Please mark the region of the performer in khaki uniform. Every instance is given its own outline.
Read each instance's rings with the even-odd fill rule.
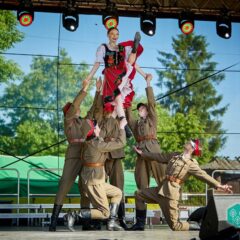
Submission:
[[[49,231],[56,231],[56,226],[58,217],[62,207],[64,198],[71,188],[79,173],[81,168],[81,145],[84,140],[83,135],[82,126],[84,121],[88,118],[93,118],[94,108],[96,104],[96,101],[100,92],[97,90],[93,104],[85,119],[79,118],[80,112],[80,106],[86,95],[87,90],[89,85],[87,82],[83,82],[83,87],[74,100],[73,103],[68,102],[63,108],[64,116],[64,131],[66,136],[69,143],[65,156],[65,162],[63,171],[61,179],[59,183],[59,189],[57,195],[56,193],[55,201],[50,224]],[[89,205],[88,201],[89,202],[83,194],[81,194],[81,205]],[[100,83],[99,82],[95,85],[98,87]]]
[[[143,151],[150,152],[161,152],[160,147],[157,140],[157,114],[155,109],[156,105],[155,101],[152,87],[150,85],[150,81],[152,80],[152,76],[148,73],[145,78],[147,83],[146,94],[147,94],[148,104],[140,103],[137,106],[138,113],[140,118],[137,121],[132,114],[132,109],[130,108],[127,109],[127,117],[128,123],[132,131],[137,143],[137,147]],[[150,177],[152,173],[158,185],[164,180],[166,166],[160,163],[147,161],[144,157],[138,155],[136,162],[135,169],[135,179],[138,189],[143,189],[149,187]],[[140,212],[137,214],[143,214],[145,217],[146,213]]]
[[[102,98],[101,94],[97,101],[96,110],[96,114],[98,115],[100,130],[101,128],[100,136],[107,142],[114,140],[118,137],[119,133],[119,121],[116,117],[114,110],[114,106],[106,103],[104,107]],[[122,148],[106,153],[105,169],[106,175],[109,179],[110,184],[119,188],[123,191],[124,189],[124,175],[122,163],[122,159],[125,157],[124,148]],[[118,219],[121,226],[125,229],[127,228],[125,221],[125,199],[124,193],[118,210]]]
[[[164,154],[158,153],[143,152],[136,148],[136,152],[147,160],[151,160],[156,161],[163,163],[167,163],[166,177],[162,184],[157,187],[148,188],[141,190],[137,191],[135,194],[137,200],[136,203],[136,207],[137,211],[145,211],[146,207],[145,203],[158,203],[160,206],[167,222],[169,226],[172,230],[180,231],[193,230],[199,230],[199,226],[195,224],[187,222],[179,222],[179,208],[178,206],[180,195],[181,184],[191,175],[205,182],[216,189],[231,193],[231,186],[227,185],[222,185],[217,181],[201,169],[197,161],[191,155],[200,155],[199,140],[191,140],[185,144],[183,154],[172,157],[170,161]],[[137,230],[144,230],[145,218],[137,218],[137,222],[138,226],[142,226],[142,229]]]
[[[119,124],[120,128],[119,133],[115,140],[107,142],[100,138],[99,139],[100,128],[96,125],[93,132],[93,126],[90,126],[90,124],[85,123],[84,126],[85,135],[88,135],[86,142],[83,145],[82,159],[84,160],[81,175],[85,192],[91,203],[94,209],[81,209],[80,213],[80,217],[84,219],[109,219],[107,225],[107,230],[123,230],[116,222],[116,216],[118,209],[119,204],[122,198],[122,194],[121,190],[109,184],[105,183],[105,176],[104,163],[106,159],[106,152],[122,148],[126,142],[126,138],[124,128],[127,124],[126,119],[122,119]],[[109,208],[108,197],[112,198],[111,199],[110,204],[110,210]]]

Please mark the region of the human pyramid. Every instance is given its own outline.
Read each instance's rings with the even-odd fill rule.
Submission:
[[[178,206],[181,186],[190,174],[219,190],[231,193],[231,185],[222,185],[200,168],[197,160],[193,156],[199,156],[202,150],[199,140],[189,140],[183,147],[183,153],[162,153],[157,138],[157,116],[155,108],[156,105],[153,90],[151,86],[152,75],[143,71],[136,63],[137,58],[142,54],[143,48],[140,43],[140,33],[136,32],[134,40],[116,44],[120,34],[116,26],[112,26],[107,33],[109,44],[101,44],[97,51],[96,61],[88,76],[83,82],[82,88],[72,103],[68,103],[63,107],[64,119],[64,131],[68,141],[68,147],[66,152],[64,170],[59,185],[59,189],[56,195],[49,231],[56,231],[57,220],[63,204],[64,198],[70,190],[74,182],[79,174],[80,207],[80,212],[70,212],[64,216],[70,230],[74,232],[74,223],[77,219],[81,219],[83,223],[82,230],[101,230],[100,220],[107,219],[107,229],[111,231],[128,230],[144,230],[146,218],[146,203],[158,203],[169,226],[173,230],[181,231],[192,230],[199,230],[199,224],[191,222],[180,222],[179,217],[179,210]],[[126,140],[132,133],[136,141],[136,146],[132,149],[136,152],[137,158],[135,168],[135,180],[138,189],[135,194],[136,212],[136,223],[131,227],[127,226],[125,220],[125,204],[123,191],[124,181],[122,162]],[[140,73],[146,81],[146,87],[147,103],[141,103],[137,104],[138,120],[133,117],[131,105],[134,95],[132,83],[136,72]],[[82,101],[86,98],[88,86],[102,62],[106,65],[103,71],[104,78],[103,83],[100,77],[96,82],[96,94],[92,105],[85,118],[79,118]],[[155,178],[158,187],[149,187],[149,183],[151,174]],[[90,220],[96,219],[95,224]]]

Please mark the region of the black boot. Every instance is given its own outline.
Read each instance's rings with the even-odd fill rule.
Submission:
[[[125,205],[122,201],[119,206],[118,212],[118,216],[119,222],[121,227],[126,230],[128,228],[126,223],[125,220]]]
[[[132,136],[132,132],[129,126],[127,124],[124,129],[125,129],[126,137],[129,138]],[[123,116],[118,118],[120,119],[118,120],[121,120],[126,117]]]
[[[118,210],[119,204],[115,203],[111,203],[110,206],[110,215],[109,219],[107,223],[107,230],[112,231],[120,231],[124,229],[116,222],[116,218]]]
[[[127,230],[132,231],[144,231],[144,228],[146,220],[146,210],[137,210],[136,208],[136,222],[132,227]]]
[[[137,49],[139,45],[141,38],[141,36],[139,32],[136,32],[134,39],[133,48],[132,49],[132,53],[136,53],[137,51]]]
[[[69,212],[63,217],[65,225],[67,226],[69,230],[73,232],[75,231],[74,226],[75,222],[80,219],[79,218],[79,217],[77,213],[76,212],[76,211],[72,212]]]
[[[53,232],[56,231],[56,227],[59,214],[62,208],[62,205],[60,205],[54,204],[54,207],[52,212],[51,221],[49,228],[49,231]]]
[[[126,137],[128,138],[132,137],[132,133],[130,128],[127,124],[124,129],[125,129]]]
[[[189,223],[189,231],[199,231],[200,229],[200,227],[198,223],[196,222],[193,222]]]

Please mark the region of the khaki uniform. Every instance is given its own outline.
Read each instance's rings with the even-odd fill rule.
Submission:
[[[160,206],[168,224],[172,230],[180,231],[184,231],[189,230],[189,222],[180,222],[179,219],[179,207],[178,207],[180,195],[181,184],[191,175],[205,182],[211,186],[216,188],[219,182],[214,179],[201,169],[197,161],[193,158],[189,159],[183,157],[183,155],[179,155],[172,157],[169,162],[169,155],[158,153],[143,153],[143,157],[148,160],[155,160],[162,163],[168,163],[166,171],[166,177],[162,184],[157,187],[151,188],[147,188],[136,192],[136,209],[141,210],[145,210],[146,208],[145,203],[158,203]]]
[[[75,99],[79,106],[74,106],[74,104],[71,105],[64,118],[64,131],[69,143],[66,152],[65,157],[65,161],[62,176],[59,183],[59,189],[56,195],[55,204],[62,205],[65,197],[70,190],[73,184],[80,172],[82,166],[81,155],[81,144],[82,146],[81,140],[82,140],[81,136],[83,136],[82,125],[85,120],[76,116],[77,108],[79,108],[87,93],[81,90]],[[91,119],[94,113],[94,109],[99,92],[96,92],[95,98],[92,106],[86,117]],[[89,206],[89,202],[86,198],[81,196],[81,205]],[[80,185],[79,189],[81,194],[82,189]]]
[[[155,108],[156,103],[155,101],[152,87],[147,87],[146,91],[148,102],[148,115],[146,119],[141,118],[137,120],[133,117],[131,108],[127,108],[127,117],[128,123],[130,127],[137,142],[137,147],[145,152],[161,152],[160,147],[157,140],[157,114]],[[143,156],[142,158],[139,154],[136,161],[135,170],[135,178],[138,189],[143,189],[149,187],[151,172],[155,180],[159,184],[163,181],[165,174],[165,166],[156,162],[152,162],[146,161]]]
[[[105,175],[104,164],[106,160],[106,153],[114,150],[122,148],[126,143],[126,138],[124,130],[119,130],[119,134],[117,138],[113,141],[107,142],[100,138],[95,138],[84,143],[83,148],[82,157],[84,160],[83,167],[81,172],[81,176],[83,184],[84,190],[93,206],[94,209],[91,209],[91,218],[96,219],[107,219],[110,214],[108,199],[110,197],[112,203],[116,203],[119,204],[122,198],[122,191],[116,187],[109,184],[105,183]]]
[[[120,148],[120,149],[115,150],[105,154],[107,159],[105,162],[105,168],[106,176],[108,176],[110,184],[111,184],[119,188],[123,191],[124,185],[124,174],[122,164],[122,160],[125,156],[124,148]],[[100,128],[101,128],[100,136],[104,139],[105,142],[108,142],[117,138],[119,134],[119,121],[111,116],[108,116],[104,117],[103,110],[103,99],[101,95],[99,95],[96,106],[96,115],[98,119]],[[124,196],[122,200],[124,203]]]
[[[124,184],[124,176],[122,164],[122,160],[125,156],[124,149],[122,148],[109,152],[106,157],[107,159],[105,163],[105,170],[106,174],[109,178],[109,183],[123,190]],[[103,139],[107,142],[111,140],[112,139],[116,139],[119,134],[119,124],[118,120],[113,118],[114,117],[107,117],[109,118],[104,118],[100,125],[101,130],[106,128],[106,133]]]

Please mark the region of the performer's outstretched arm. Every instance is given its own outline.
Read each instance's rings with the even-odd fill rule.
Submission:
[[[150,83],[152,79],[152,77],[151,76],[147,76],[146,83],[147,81],[146,96],[147,94],[148,104],[148,110],[149,116],[153,122],[156,128],[157,128],[157,119],[156,106],[156,102],[154,97],[153,88],[152,88]]]
[[[100,62],[95,62],[95,63],[92,68],[89,74],[83,82],[88,83],[89,83],[95,74],[98,69],[100,65]]]
[[[178,152],[166,153],[159,153],[155,152],[157,153],[151,152],[143,152],[143,151],[139,149],[134,146],[134,151],[138,154],[140,155],[145,159],[149,161],[156,161],[160,163],[168,164],[169,161],[175,156],[179,155],[179,153]]]
[[[86,118],[90,119],[94,119],[93,118],[97,120],[99,119],[96,119],[96,113],[98,105],[99,95],[100,97],[100,92],[102,84],[102,82],[101,78],[97,80],[96,83],[96,91],[93,103],[90,109],[87,114]]]
[[[147,77],[151,77],[152,79],[152,75],[149,73],[145,73],[141,67],[137,64],[135,62],[135,67],[137,72],[138,72],[146,81]]]
[[[75,109],[79,109],[80,105],[84,99],[86,95],[87,90],[89,86],[89,84],[90,83],[86,82],[83,81],[82,85],[82,89],[80,90],[78,94],[73,101],[73,104]]]

